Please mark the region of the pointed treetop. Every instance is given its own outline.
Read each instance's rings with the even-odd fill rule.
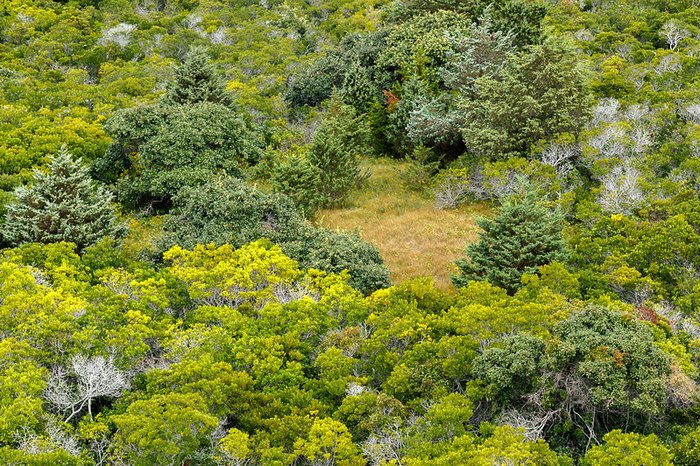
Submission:
[[[226,92],[224,81],[210,60],[203,48],[193,48],[186,56],[183,62],[176,68],[174,80],[169,84],[167,93],[164,99],[167,103],[184,105],[205,102],[217,103],[225,105],[232,105],[231,96]]]
[[[555,261],[562,261],[566,258],[565,244],[562,233],[563,219],[559,212],[549,210],[544,204],[533,187],[525,185],[522,192],[506,200],[493,218],[482,218],[477,222],[483,231],[479,235],[479,241],[466,246],[467,256],[455,262],[461,273],[451,278],[455,286],[463,286],[474,280],[485,280],[513,294],[520,288],[522,275],[536,273],[539,267]]]
[[[35,170],[33,183],[30,187],[22,186],[15,190],[16,201],[7,206],[6,221],[2,229],[2,236],[12,244],[19,245],[30,242],[50,243],[63,241],[75,243],[79,250],[95,243],[105,236],[113,236],[119,234],[123,228],[119,223],[112,201],[112,194],[97,184],[89,177],[88,169],[82,165],[80,159],[75,160],[64,146],[50,159],[47,172]]]

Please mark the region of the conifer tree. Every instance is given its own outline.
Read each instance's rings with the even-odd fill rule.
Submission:
[[[89,176],[87,167],[82,166],[80,159],[75,161],[64,146],[50,161],[48,174],[35,169],[33,183],[30,187],[22,186],[15,190],[16,201],[7,206],[6,222],[2,232],[5,239],[15,245],[31,242],[50,243],[64,241],[75,243],[80,250],[95,243],[105,236],[114,235],[121,231],[113,205],[111,193],[96,184]]]
[[[340,89],[339,94],[343,101],[348,104],[353,106],[358,113],[366,113],[369,109],[371,102],[380,94],[376,86],[372,81],[367,69],[362,66],[357,59],[350,63],[345,75],[342,87]]]
[[[455,286],[463,286],[474,280],[485,280],[506,290],[512,295],[520,286],[520,281],[523,273],[535,273],[540,266],[565,259],[565,247],[562,235],[562,218],[560,214],[552,212],[538,200],[536,191],[527,187],[523,194],[506,200],[497,215],[491,219],[482,219],[477,222],[482,230],[478,242],[469,245],[466,250],[467,256],[454,262],[462,273],[451,278]]]
[[[173,197],[185,186],[201,186],[217,174],[242,177],[242,168],[257,163],[261,155],[259,134],[243,117],[233,104],[233,99],[228,95],[223,82],[203,50],[195,48],[176,69],[174,79],[168,86],[168,92],[158,103],[119,110],[104,125],[113,140],[104,157],[95,161],[93,168],[94,177],[102,181],[116,183],[119,200],[126,209],[141,209],[145,212],[166,211],[171,207]]]
[[[342,204],[350,190],[357,185],[360,178],[360,157],[368,148],[369,129],[366,122],[362,116],[358,116],[353,107],[342,103],[338,97],[334,95],[331,100],[328,115],[314,135],[308,155],[309,162],[320,170],[319,194],[324,205],[329,206]]]
[[[318,193],[320,184],[321,170],[310,163],[306,157],[298,155],[294,155],[287,161],[277,166],[272,174],[272,182],[274,191],[284,194],[294,201],[295,205],[302,211],[307,218],[311,218],[315,212],[320,207],[322,200]]]
[[[232,102],[231,95],[225,91],[225,83],[213,65],[204,49],[194,48],[186,55],[184,60],[175,70],[174,79],[169,83],[167,93],[164,98],[164,103],[184,105],[205,102],[216,103],[231,106]]]

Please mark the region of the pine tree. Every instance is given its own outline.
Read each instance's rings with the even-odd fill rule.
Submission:
[[[235,107],[215,69],[209,62],[206,53],[200,49],[194,49],[175,71],[175,76],[168,86],[168,92],[158,103],[119,110],[105,124],[106,130],[113,140],[104,157],[93,162],[93,174],[99,180],[116,184],[116,192],[122,205],[127,209],[141,209],[145,212],[163,212],[171,208],[173,197],[184,187],[202,185],[218,173],[241,177],[243,168],[258,162],[262,152],[260,135]]]
[[[287,161],[275,167],[271,179],[274,191],[284,194],[294,201],[296,205],[304,214],[306,218],[311,218],[321,204],[322,200],[318,193],[320,185],[321,172],[320,169],[310,163],[306,157],[299,155],[294,155]]]
[[[358,60],[354,60],[350,64],[348,69],[345,74],[343,84],[339,91],[339,94],[344,103],[353,106],[358,113],[366,113],[369,109],[371,102],[380,95],[376,86],[372,81],[367,69],[360,64]]]
[[[164,99],[165,103],[178,104],[182,105],[203,102],[217,103],[229,106],[233,104],[231,97],[226,91],[224,83],[214,66],[210,63],[209,58],[205,51],[199,48],[194,48],[187,55],[184,60],[175,70],[174,80],[170,82],[167,93]]]
[[[467,256],[454,262],[461,271],[460,275],[451,277],[455,286],[463,286],[471,280],[486,280],[493,284],[503,288],[512,294],[520,287],[520,281],[523,273],[535,273],[540,266],[565,258],[565,247],[562,235],[562,218],[560,214],[552,212],[538,200],[536,192],[529,188],[521,195],[507,200],[493,219],[481,219],[478,223],[482,230],[478,242],[469,245],[466,250]]]
[[[75,243],[80,250],[95,243],[105,236],[115,235],[121,231],[122,227],[119,223],[113,206],[111,193],[94,183],[89,176],[87,168],[82,166],[80,159],[74,160],[64,146],[50,161],[48,174],[35,169],[33,184],[29,187],[22,186],[15,190],[16,201],[7,206],[6,222],[2,232],[5,239],[15,245],[31,242],[50,243],[64,241]]]
[[[320,170],[319,195],[324,206],[335,206],[343,203],[351,189],[357,186],[360,179],[360,156],[369,149],[368,145],[369,131],[366,120],[357,114],[353,107],[342,103],[337,96],[333,96],[330,102],[329,112],[323,123],[318,129],[314,135],[308,155],[309,162]]]

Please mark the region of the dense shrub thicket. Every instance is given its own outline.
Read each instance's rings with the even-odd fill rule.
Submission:
[[[0,283],[0,463],[11,465],[589,465],[699,465],[700,305],[700,7],[690,0],[546,1],[542,0],[270,1],[7,0],[0,9]],[[491,206],[477,239],[456,263],[453,291],[438,291],[428,276],[393,286],[378,249],[356,233],[330,231],[315,224],[320,208],[346,208],[367,176],[363,164],[374,155],[407,160],[441,209],[476,202]]]

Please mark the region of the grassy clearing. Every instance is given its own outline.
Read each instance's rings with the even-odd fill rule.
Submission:
[[[432,276],[441,290],[453,289],[449,278],[456,270],[452,262],[463,255],[465,244],[475,240],[478,229],[473,216],[487,214],[487,208],[481,204],[470,205],[456,210],[436,210],[431,198],[418,192],[406,189],[402,182],[406,177],[407,164],[385,159],[371,160],[366,166],[372,173],[365,187],[352,195],[351,205],[345,208],[323,210],[317,216],[316,223],[330,229],[352,230],[359,229],[363,237],[377,246],[391,271],[393,281],[398,284],[412,277]]]

